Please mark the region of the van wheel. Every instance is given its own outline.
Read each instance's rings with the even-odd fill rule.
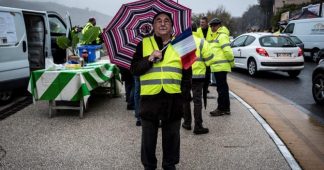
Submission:
[[[312,60],[315,62],[316,62],[318,57],[319,49],[315,48],[317,49],[313,49],[311,53]]]
[[[288,71],[288,75],[291,77],[293,77],[293,78],[298,76],[299,75],[301,71],[299,70],[295,70],[291,71]]]
[[[0,102],[6,102],[12,99],[12,91],[4,91],[0,92]]]
[[[248,64],[248,71],[249,75],[254,77],[255,75],[256,77],[257,71],[257,65],[255,60],[253,59],[249,59]]]

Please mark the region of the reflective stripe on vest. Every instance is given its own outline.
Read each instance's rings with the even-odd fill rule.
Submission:
[[[223,49],[228,46],[230,46],[230,44],[228,43],[221,45],[219,39],[217,39],[222,37],[218,36],[222,34],[218,34],[216,41],[215,39],[212,44],[213,44],[216,49],[215,51],[215,55],[217,58],[217,59],[211,66],[211,72],[226,71],[231,71],[231,65],[234,61],[234,59],[228,60],[224,53]]]
[[[181,80],[169,79],[153,79],[149,80],[145,80],[141,81],[141,85],[155,85],[166,84],[170,84],[181,85]]]
[[[153,63],[153,67],[144,74],[140,76],[141,90],[141,95],[154,95],[160,93],[162,89],[166,92],[170,94],[181,93],[181,89],[182,69],[181,59],[177,52],[174,50],[171,44],[169,44],[165,52],[163,60],[157,63]],[[143,57],[145,58],[152,54],[153,50],[159,50],[156,42],[153,36],[149,37],[143,38]]]
[[[197,59],[193,65],[192,66],[192,77],[193,79],[197,79],[202,77],[203,79],[205,76],[206,68],[205,64],[204,59],[202,56],[202,52],[204,45],[205,40],[199,37],[200,41],[197,41],[197,39],[195,39],[196,46],[199,46],[199,50],[198,48],[196,52]]]
[[[195,79],[204,79],[205,78],[205,74],[203,75],[192,75],[192,78]]]
[[[215,62],[212,64],[216,64],[229,63],[234,62],[234,60],[219,60]]]
[[[217,38],[216,40],[208,41],[210,43],[219,43],[219,40]]]
[[[230,44],[226,43],[228,44],[223,44],[221,47],[222,49],[228,46],[230,46]]]
[[[164,68],[158,67],[154,67],[152,68],[147,72],[145,73],[147,74],[157,72],[163,72],[161,71],[166,72],[172,72],[181,74],[182,72],[182,70],[178,68],[170,67],[162,67]]]

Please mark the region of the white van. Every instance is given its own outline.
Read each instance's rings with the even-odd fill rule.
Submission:
[[[324,48],[324,18],[314,18],[310,19],[306,19],[294,20],[290,21],[283,32],[284,33],[290,34],[298,37],[304,44],[304,49],[305,55],[310,56],[314,58],[320,49]]]
[[[32,71],[45,68],[47,64],[53,63],[53,59],[54,57],[54,62],[59,63],[65,58],[65,50],[59,48],[56,44],[56,36],[66,35],[67,29],[64,21],[56,12],[37,11],[4,7],[0,6],[0,102],[8,100],[11,98],[13,90],[20,88],[27,88],[30,72]]]

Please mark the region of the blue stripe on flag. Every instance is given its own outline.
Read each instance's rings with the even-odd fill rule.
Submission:
[[[173,40],[171,42],[172,46],[173,45],[185,39],[190,36],[192,36],[192,31],[190,27],[184,31]]]

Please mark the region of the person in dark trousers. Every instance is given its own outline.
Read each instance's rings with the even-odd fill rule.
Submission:
[[[196,36],[200,38],[203,38],[208,42],[213,40],[212,33],[211,29],[208,24],[208,18],[206,17],[202,17],[200,20],[200,26],[197,30],[196,32]],[[203,93],[207,93],[208,92],[208,88],[211,80],[211,73],[210,66],[207,66],[206,69],[205,78],[205,82],[203,88]],[[214,83],[213,81],[212,84]]]
[[[127,106],[127,110],[134,110],[135,103],[134,102],[134,93],[135,87],[134,78],[132,74],[128,69],[121,67],[119,67],[121,75],[121,79],[123,83],[124,82],[126,97]]]
[[[141,118],[139,112],[140,114],[140,80],[138,76],[134,76],[134,107],[136,122],[136,126],[141,126]]]
[[[194,128],[193,133],[198,135],[201,134],[205,134],[209,132],[208,128],[203,127],[202,112],[202,94],[205,81],[205,77],[206,67],[213,63],[216,59],[212,53],[213,49],[210,49],[208,43],[203,39],[194,36],[194,39],[196,43],[197,48],[196,53],[197,59],[192,66],[192,88],[191,88],[193,96],[194,110]],[[191,126],[192,120],[191,112],[190,101],[184,103],[184,121],[182,125],[183,128],[187,130],[191,130]],[[193,33],[194,35],[197,33]]]
[[[213,33],[212,34],[214,40],[211,44],[212,48],[220,50],[215,51],[215,56],[217,56],[217,60],[211,66],[211,71],[216,79],[217,85],[216,83],[218,95],[217,101],[218,105],[216,109],[210,112],[210,116],[215,116],[230,115],[230,108],[229,89],[227,81],[227,73],[231,72],[231,68],[234,67],[234,57],[233,52],[230,46],[229,34],[229,30],[224,26],[222,26],[222,22],[219,18],[215,18],[209,22]]]
[[[157,169],[157,159],[155,154],[157,141],[159,125],[161,121],[162,135],[162,144],[163,156],[162,165],[163,169],[176,169],[175,165],[179,163],[180,155],[180,133],[181,119],[183,115],[183,105],[184,97],[182,93],[187,94],[183,89],[191,89],[187,87],[191,80],[191,69],[185,70],[183,69],[180,57],[173,48],[170,42],[172,38],[172,32],[173,22],[171,14],[164,12],[158,12],[153,19],[153,35],[149,37],[145,37],[138,45],[131,64],[131,70],[133,74],[140,77],[140,92],[141,96],[140,105],[140,114],[142,121],[141,161],[145,169]],[[165,50],[162,50],[165,46]]]

